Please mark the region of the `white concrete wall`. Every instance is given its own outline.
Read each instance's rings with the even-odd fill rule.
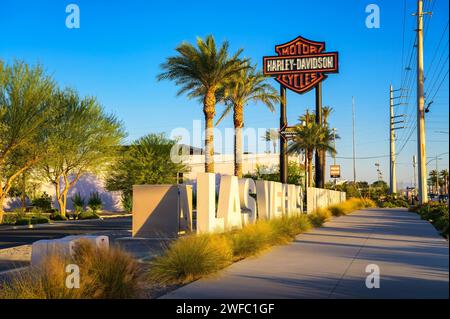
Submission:
[[[319,208],[325,208],[346,201],[346,193],[342,192],[325,189],[316,188],[308,187],[307,190],[307,213],[310,213]]]

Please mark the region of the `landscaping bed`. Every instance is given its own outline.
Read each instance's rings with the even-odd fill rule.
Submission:
[[[61,266],[70,261],[64,256],[52,256],[46,260],[43,267],[33,268],[13,277],[9,284],[4,283],[0,293],[0,298],[150,298],[156,298],[182,285],[215,273],[237,261],[258,255],[277,245],[283,245],[293,241],[297,235],[308,231],[314,227],[319,227],[333,216],[345,215],[355,210],[374,206],[373,202],[362,199],[352,199],[346,202],[324,209],[320,209],[310,214],[293,215],[266,221],[260,221],[237,230],[221,233],[189,235],[180,238],[168,244],[167,248],[154,258],[146,262],[140,262],[119,245],[112,245],[110,252],[93,253],[93,248],[85,245],[77,250],[77,254],[70,262],[80,264],[81,278],[86,278],[81,289],[75,292],[67,290],[64,285],[65,272],[60,270]],[[33,289],[23,289],[23,287],[33,287]]]
[[[433,202],[428,203],[423,205],[411,207],[410,210],[411,211],[417,212],[420,217],[425,220],[429,221],[441,234],[443,236],[448,239],[449,237],[449,209],[446,204]]]

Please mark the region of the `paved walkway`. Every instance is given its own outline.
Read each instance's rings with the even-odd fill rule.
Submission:
[[[277,247],[259,257],[245,260],[234,264],[214,277],[200,280],[167,294],[162,298],[187,298],[191,299],[204,298],[232,299],[237,298],[335,298],[449,298],[449,252],[448,242],[439,235],[430,223],[420,220],[417,214],[398,209],[369,209],[334,219],[323,227],[298,236],[295,242],[289,245]],[[376,264],[381,269],[380,289],[368,289],[365,284],[367,274],[365,271],[368,264]]]

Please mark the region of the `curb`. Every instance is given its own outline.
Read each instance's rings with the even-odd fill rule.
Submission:
[[[75,223],[84,220],[68,220],[66,221],[51,221],[48,223],[43,224],[25,225],[16,226],[14,225],[2,227],[0,224],[0,231],[18,230],[33,229],[49,228],[53,226],[62,225],[66,223]],[[100,220],[116,218],[121,218],[130,217],[133,215],[131,214],[127,214],[125,215],[116,215],[100,216]]]

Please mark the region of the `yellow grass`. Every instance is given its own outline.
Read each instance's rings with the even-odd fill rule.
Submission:
[[[59,254],[51,255],[38,265],[24,271],[16,273],[9,282],[0,283],[0,299],[90,299],[97,298],[102,299],[111,298],[116,299],[137,297],[140,291],[139,283],[141,282],[142,272],[134,258],[119,248],[112,248],[108,250],[99,250],[87,242],[80,242],[77,246],[74,258]],[[66,288],[66,279],[69,274],[65,272],[68,264],[75,264],[79,266],[80,272],[80,288]]]

